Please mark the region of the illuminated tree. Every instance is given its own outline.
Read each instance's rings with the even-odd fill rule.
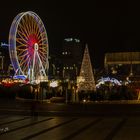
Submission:
[[[93,73],[90,57],[87,43],[84,51],[84,54],[81,67],[80,74],[80,75],[77,79],[78,92],[79,91],[94,91],[96,90],[94,76],[93,77]]]

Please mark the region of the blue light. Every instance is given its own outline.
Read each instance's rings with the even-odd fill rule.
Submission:
[[[27,76],[23,75],[16,75],[12,78],[15,79],[19,79],[24,80],[28,77]]]
[[[1,46],[4,47],[9,47],[9,44],[8,44],[1,42]]]

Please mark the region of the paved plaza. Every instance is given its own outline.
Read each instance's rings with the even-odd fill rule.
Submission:
[[[36,140],[89,140],[139,140],[140,138],[140,118],[138,117],[106,117],[80,117],[82,116],[76,117],[55,117],[39,116],[35,116],[9,115],[1,115],[0,118],[0,139],[3,140],[29,140],[27,139]]]
[[[32,110],[33,101],[29,102],[16,101],[12,100],[1,100],[0,105],[0,140],[29,140],[27,139],[36,140],[140,140],[140,103],[136,101],[116,102],[108,102],[76,104],[67,104],[63,103],[59,104],[47,103],[42,102],[37,104],[35,110]]]

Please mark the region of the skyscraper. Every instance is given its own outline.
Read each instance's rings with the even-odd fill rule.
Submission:
[[[62,66],[63,64],[62,68],[63,78],[66,79],[72,80],[76,80],[77,76],[78,75],[79,75],[82,59],[83,52],[82,45],[79,39],[73,38],[66,38],[66,40],[65,38],[63,42],[62,55]]]

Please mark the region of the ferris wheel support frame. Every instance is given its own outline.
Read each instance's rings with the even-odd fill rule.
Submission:
[[[40,81],[43,80],[48,80],[47,76],[45,72],[45,70],[42,64],[40,57],[38,53],[38,45],[36,42],[34,45],[35,52],[34,50],[33,63],[33,67],[30,74],[32,76],[28,76],[30,77],[30,81],[31,83],[35,83],[36,81],[35,82],[34,71],[36,58],[38,58],[40,67],[40,72],[39,70],[40,76]],[[42,78],[43,77],[45,78]]]

